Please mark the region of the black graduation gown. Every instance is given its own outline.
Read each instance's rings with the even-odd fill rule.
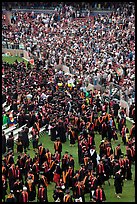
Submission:
[[[17,144],[17,152],[22,153],[23,151],[23,145],[21,139],[18,139]]]
[[[8,149],[12,149],[13,151],[14,147],[14,141],[13,136],[12,138],[8,138],[7,141],[7,145]]]
[[[70,135],[70,144],[74,145],[75,143],[75,134],[74,132],[74,136],[71,130],[69,133]]]
[[[57,137],[56,131],[57,131],[56,125],[55,127],[54,125],[51,129],[51,141],[55,141]]]
[[[5,135],[2,135],[2,153],[3,155],[6,151],[6,139]]]
[[[27,189],[28,195],[28,200],[31,201],[35,200],[36,194],[36,188],[34,182],[32,182],[31,189],[30,191],[29,187],[28,182],[26,182],[26,186],[28,190]]]
[[[20,192],[21,189],[22,191],[23,187],[23,185],[20,181],[19,183],[15,182],[13,186],[13,188],[14,194],[17,200],[17,202],[19,202]],[[19,192],[18,193],[18,191],[19,191]]]
[[[7,193],[7,180],[5,179],[3,180],[2,181],[2,198],[5,203],[5,196]]]
[[[53,196],[55,202],[59,197],[61,203],[63,203],[64,194],[62,190],[55,190]]]
[[[58,132],[57,137],[60,137],[60,141],[63,143],[67,142],[66,141],[65,129],[63,125],[59,126],[58,126],[57,130]]]
[[[123,180],[121,174],[117,173],[115,174],[114,187],[115,185],[115,190],[117,194],[122,193],[122,186]]]
[[[41,202],[48,203],[47,189],[48,188],[40,188],[42,187],[38,188],[38,200],[41,204]]]

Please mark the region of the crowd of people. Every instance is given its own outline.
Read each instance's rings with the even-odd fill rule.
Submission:
[[[15,48],[19,47],[20,44],[28,51],[30,56],[34,58],[39,58],[43,66],[47,68],[50,65],[54,66],[57,64],[65,64],[70,68],[70,72],[84,78],[85,84],[87,81],[95,85],[98,84],[104,84],[108,85],[111,81],[121,86],[122,94],[123,99],[129,102],[130,106],[135,103],[135,31],[135,27],[134,23],[135,19],[134,12],[134,5],[131,6],[117,9],[117,11],[107,15],[100,15],[90,18],[85,18],[85,20],[74,19],[78,16],[76,12],[71,6],[66,6],[64,10],[63,8],[51,15],[42,13],[38,14],[34,12],[30,13],[17,12],[13,13],[13,24],[2,30],[2,34],[5,40],[4,41],[8,47]]]
[[[114,178],[115,192],[119,199],[122,192],[123,183],[127,180],[132,180],[131,166],[135,163],[135,122],[130,130],[126,126],[126,112],[111,98],[109,102],[101,100],[101,91],[96,89],[92,90],[86,90],[89,83],[95,85],[99,84],[107,88],[111,81],[120,85],[123,92],[130,100],[131,110],[129,115],[135,119],[134,93],[135,57],[135,43],[134,6],[127,5],[123,8],[118,8],[116,12],[102,16],[98,15],[94,17],[84,18],[80,21],[71,6],[66,6],[66,10],[61,9],[50,16],[49,14],[43,14],[17,12],[13,14],[12,24],[2,28],[2,33],[8,43],[23,43],[30,56],[35,56],[35,63],[33,68],[23,62],[15,61],[13,65],[2,61],[2,102],[11,107],[7,113],[3,107],[1,112],[9,118],[10,110],[19,127],[21,127],[27,123],[27,127],[22,129],[18,134],[17,145],[17,151],[19,154],[17,161],[14,160],[14,136],[12,131],[7,141],[3,130],[2,137],[2,152],[4,157],[2,163],[3,201],[25,202],[29,201],[33,201],[37,198],[38,202],[48,202],[48,186],[52,182],[56,183],[53,197],[56,202],[71,202],[75,200],[85,202],[85,194],[89,193],[91,200],[98,202],[107,200],[103,186],[107,180],[110,186],[109,178]],[[68,138],[70,142],[70,146],[74,146],[78,140],[78,161],[81,167],[78,171],[75,168],[75,161],[72,155],[67,152],[62,156],[62,146]],[[44,126],[51,140],[56,153],[52,154],[50,150],[46,148],[46,144],[39,143],[40,128]],[[33,149],[37,154],[32,158],[26,153],[29,148],[28,128],[33,127],[31,132],[33,145]],[[125,147],[126,151],[126,156],[121,150],[120,144],[113,148],[111,142],[113,140],[118,140],[118,133],[120,133],[121,141]],[[58,64],[63,64],[69,67],[70,73],[65,73],[61,70],[53,69]],[[100,133],[100,153],[96,152],[95,136]],[[118,68],[122,69],[122,74],[118,74]],[[118,130],[116,127],[115,117],[118,124]],[[10,190],[10,194],[8,194],[8,185]],[[117,114],[120,110],[120,116]]]

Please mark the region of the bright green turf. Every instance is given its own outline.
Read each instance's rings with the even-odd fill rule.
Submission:
[[[9,64],[13,64],[15,61],[16,59],[19,63],[20,62],[24,61],[27,65],[28,62],[24,59],[18,56],[2,56],[2,60],[9,63]]]

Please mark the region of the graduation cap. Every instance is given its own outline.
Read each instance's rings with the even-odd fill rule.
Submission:
[[[81,164],[81,167],[84,167],[84,164]]]
[[[60,186],[56,186],[56,189],[60,189],[61,187]]]
[[[120,157],[121,158],[125,157],[121,154]]]
[[[92,172],[93,175],[97,175],[97,173],[96,172]]]
[[[7,155],[7,153],[4,153],[3,156],[6,157]]]
[[[69,192],[70,194],[70,190],[68,189],[65,191],[67,195]]]
[[[117,164],[118,160],[119,159],[114,159],[114,163],[115,161]]]
[[[9,154],[12,154],[14,152],[11,150],[10,149]]]
[[[44,175],[44,172],[40,171],[39,173],[40,175]]]
[[[28,176],[28,179],[32,179],[32,177],[30,176]]]

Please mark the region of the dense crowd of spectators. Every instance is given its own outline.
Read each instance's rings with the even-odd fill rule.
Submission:
[[[36,9],[37,8],[50,9],[48,8],[53,9],[55,8],[64,6],[64,5],[76,7],[74,8],[79,9],[98,9],[115,9],[123,4],[123,2],[91,2],[59,2],[2,2],[2,7],[7,9],[25,8],[29,9],[32,8]]]
[[[135,93],[135,27],[134,23],[135,19],[134,12],[134,6],[126,6],[122,9],[118,7],[117,11],[107,15],[100,15],[90,18],[86,18],[82,21],[75,19],[79,14],[74,10],[72,6],[65,6],[51,15],[42,13],[37,15],[35,12],[30,13],[14,12],[11,20],[13,24],[2,28],[3,44],[9,48],[23,48],[28,51],[30,56],[38,58],[42,61],[44,67],[48,67],[50,65],[64,64],[70,67],[70,73],[80,75],[87,81],[95,85],[98,84],[104,84],[108,85],[111,81],[116,84],[123,85],[121,89],[122,91],[122,98],[129,102],[130,106],[134,103]]]
[[[90,192],[90,199],[97,201],[106,201],[105,193],[101,186],[112,176],[115,180],[115,188],[117,196],[122,192],[122,184],[125,179],[132,180],[131,165],[135,159],[135,123],[129,131],[126,125],[126,117],[125,110],[120,108],[117,103],[111,100],[109,103],[101,100],[101,92],[97,90],[86,90],[89,83],[95,85],[99,84],[107,88],[110,82],[120,85],[123,92],[130,100],[132,106],[131,115],[134,108],[134,96],[133,94],[135,82],[135,43],[134,6],[126,5],[115,12],[105,15],[98,15],[94,17],[84,18],[81,21],[77,19],[77,12],[71,6],[67,6],[55,11],[52,15],[42,13],[37,15],[35,12],[28,13],[18,12],[13,13],[11,25],[2,28],[2,34],[7,42],[15,44],[23,43],[24,49],[28,51],[30,56],[35,58],[35,64],[33,68],[23,62],[16,62],[12,65],[2,61],[2,68],[3,72],[2,81],[2,103],[6,102],[10,107],[8,114],[3,107],[3,114],[9,115],[11,110],[14,117],[20,127],[27,123],[27,129],[23,129],[18,136],[18,143],[21,147],[16,151],[25,153],[19,155],[16,165],[13,158],[14,148],[14,142],[12,132],[7,143],[5,139],[5,133],[2,134],[4,159],[3,160],[3,199],[5,199],[8,181],[11,192],[8,196],[9,199],[15,195],[17,201],[23,202],[36,200],[36,187],[40,192],[37,196],[39,201],[43,198],[41,192],[43,192],[44,197],[43,202],[47,201],[47,184],[51,182],[56,182],[56,189],[53,195],[54,201],[58,200],[66,202],[81,198],[84,203],[85,199],[85,194]],[[39,130],[44,124],[52,141],[64,143],[68,137],[72,147],[78,139],[78,152],[79,162],[81,169],[75,172],[74,169],[73,156],[67,153],[61,158],[61,152],[55,149],[55,155],[50,154],[50,150],[46,149],[44,144],[38,144]],[[126,155],[124,155],[119,145],[112,149],[111,144],[111,140],[117,140],[117,131],[114,118],[117,118],[118,128],[123,143],[126,149]],[[32,133],[33,143],[33,147],[37,153],[36,157],[32,160],[25,150],[29,149],[28,132],[28,127],[33,127]],[[97,131],[101,135],[102,139],[100,146],[99,160],[97,163],[97,156],[95,148],[95,139]],[[70,73],[65,73],[61,70],[54,69],[55,65],[63,64],[69,67]],[[73,197],[70,196],[69,189],[73,190]],[[118,112],[119,108],[121,117],[119,119]],[[15,186],[20,184],[20,190]],[[122,74],[118,72],[120,67]],[[20,172],[16,174],[16,170]]]

